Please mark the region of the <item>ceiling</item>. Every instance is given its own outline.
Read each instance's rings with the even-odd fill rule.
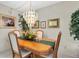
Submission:
[[[30,5],[33,10],[37,10],[41,8],[46,7],[53,4],[60,2],[58,1],[30,1],[32,2],[28,1],[0,1],[0,4],[11,8],[14,9],[15,9],[19,11],[24,12],[26,10],[30,9]]]

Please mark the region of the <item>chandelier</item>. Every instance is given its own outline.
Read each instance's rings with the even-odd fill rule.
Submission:
[[[31,0],[30,2],[30,9],[27,11],[23,13],[23,16],[27,23],[30,28],[33,27],[36,21],[37,19],[38,21],[38,17],[36,13],[32,8],[31,5]]]

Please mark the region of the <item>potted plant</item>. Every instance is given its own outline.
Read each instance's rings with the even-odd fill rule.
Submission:
[[[23,17],[24,16],[19,14],[19,20],[20,24],[19,25],[22,31],[21,38],[25,39],[32,40],[36,37],[33,33],[29,31],[29,27],[27,23]]]
[[[23,17],[24,16],[19,14],[19,22],[20,24],[19,25],[21,29],[22,32],[21,37],[24,38],[25,38],[27,33],[29,30],[28,24],[27,23]]]
[[[79,40],[79,10],[77,10],[73,13],[72,13],[71,17],[70,30],[70,34],[73,35],[74,35],[74,41],[75,39]]]

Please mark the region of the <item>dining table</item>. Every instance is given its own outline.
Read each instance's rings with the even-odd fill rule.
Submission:
[[[19,38],[18,37],[19,46],[22,48],[32,52],[32,53],[39,54],[48,54],[51,48],[54,47],[55,43],[55,42],[47,38],[43,38],[43,40],[37,41],[33,41],[25,39]],[[45,39],[47,40],[44,40]]]

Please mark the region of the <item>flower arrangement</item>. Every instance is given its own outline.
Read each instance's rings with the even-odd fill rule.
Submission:
[[[36,36],[34,33],[27,33],[26,35],[26,39],[30,40],[34,40]]]

